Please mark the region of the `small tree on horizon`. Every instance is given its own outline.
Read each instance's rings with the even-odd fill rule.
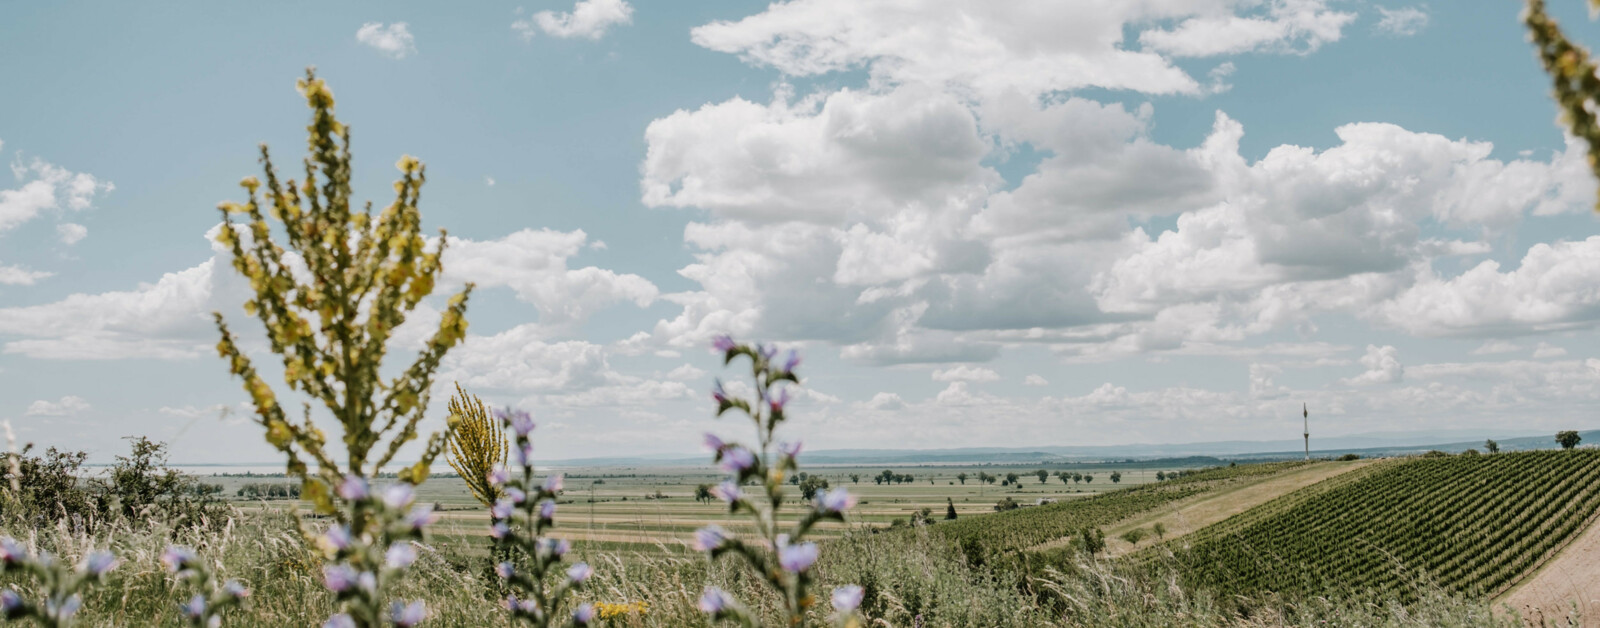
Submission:
[[[968,473],[962,472],[955,476],[963,486],[968,477]]]
[[[1580,443],[1582,439],[1577,431],[1570,430],[1566,430],[1557,433],[1555,439],[1564,450],[1570,450],[1576,447]]]
[[[957,513],[953,503],[953,498],[947,497],[947,511],[945,519],[948,520],[953,520],[957,519]]]
[[[1035,472],[1035,475],[1039,478],[1039,483],[1043,484],[1047,483],[1049,476],[1049,472],[1044,469],[1040,469]]]
[[[1499,446],[1497,442],[1493,439],[1489,439],[1485,441],[1485,450],[1490,454],[1495,454],[1499,452]]]
[[[1120,472],[1113,472],[1110,474],[1110,478],[1113,483],[1120,483],[1122,476]]]

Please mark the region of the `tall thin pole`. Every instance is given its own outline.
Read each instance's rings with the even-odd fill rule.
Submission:
[[[1303,424],[1304,430],[1303,434],[1305,441],[1305,459],[1309,462],[1309,442],[1308,409],[1305,403],[1303,401]]]

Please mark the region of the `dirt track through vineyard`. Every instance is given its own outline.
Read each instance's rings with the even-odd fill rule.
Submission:
[[[1503,612],[1506,606],[1518,612],[1527,625],[1542,625],[1546,620],[1561,626],[1566,624],[1559,622],[1571,612],[1575,603],[1582,617],[1581,626],[1600,626],[1600,525],[1592,524],[1569,545],[1527,579],[1494,601],[1495,608]]]

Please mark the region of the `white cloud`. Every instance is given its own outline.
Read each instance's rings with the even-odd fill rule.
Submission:
[[[39,280],[50,277],[54,273],[39,271],[34,271],[25,267],[0,264],[0,285],[10,285],[27,286],[35,284]]]
[[[1382,18],[1374,26],[1375,31],[1397,36],[1408,36],[1415,35],[1428,25],[1429,15],[1423,7],[1405,7],[1394,9],[1379,6],[1378,10]]]
[[[1367,370],[1357,376],[1343,380],[1345,384],[1358,385],[1365,385],[1385,383],[1399,383],[1403,377],[1405,370],[1399,361],[1397,348],[1390,346],[1384,346],[1368,345],[1365,355],[1361,358],[1360,362]]]
[[[902,398],[896,393],[884,392],[878,392],[871,399],[863,404],[864,407],[875,410],[892,411],[904,408],[906,404]]]
[[[1046,386],[1050,383],[1045,378],[1037,374],[1030,374],[1024,378],[1024,384],[1028,386]]]
[[[615,304],[630,302],[640,307],[648,306],[660,294],[655,285],[639,276],[593,267],[569,268],[568,260],[584,249],[588,236],[580,230],[570,232],[524,229],[498,239],[478,241],[450,236],[443,261],[445,280],[453,285],[472,281],[480,288],[507,287],[515,292],[519,300],[532,304],[539,311],[539,324],[551,329],[573,329],[595,312]]]
[[[1480,346],[1471,352],[1472,355],[1492,355],[1513,352],[1521,350],[1521,346],[1514,343],[1502,340],[1493,339],[1485,342]]]
[[[68,395],[61,398],[57,401],[38,400],[29,405],[24,414],[28,416],[63,417],[75,416],[92,408],[87,401],[80,397]]]
[[[181,359],[199,356],[215,342],[214,329],[207,314],[211,310],[214,260],[209,260],[189,269],[165,275],[155,284],[128,291],[117,291],[95,294],[74,294],[56,302],[33,306],[0,308],[0,336],[21,337],[4,343],[4,352],[42,359],[70,359],[99,360],[141,357],[164,359]],[[236,311],[237,303],[229,311]]]
[[[631,23],[633,7],[624,0],[578,0],[571,12],[561,13],[550,11],[541,11],[532,15],[530,19],[516,20],[511,27],[525,39],[530,39],[535,36],[535,27],[546,34],[557,38],[582,38],[598,41],[611,26]]]
[[[965,365],[959,365],[951,368],[935,370],[930,374],[934,381],[945,382],[965,381],[970,382],[988,382],[1000,380],[999,374],[992,369]]]
[[[1273,0],[1264,16],[1244,16],[1218,11],[1187,19],[1172,29],[1152,29],[1140,33],[1139,41],[1144,47],[1177,57],[1201,57],[1257,51],[1311,53],[1325,44],[1339,41],[1344,27],[1356,18],[1355,14],[1329,10],[1323,0]]]
[[[1568,353],[1566,349],[1561,347],[1544,342],[1539,342],[1532,354],[1533,359],[1541,359],[1564,356]]]
[[[486,176],[485,181],[487,186],[492,187],[496,185],[496,180],[492,177]]]
[[[700,379],[706,375],[706,371],[696,367],[691,364],[686,363],[673,369],[666,374],[667,379],[682,381],[687,381]]]
[[[74,223],[63,223],[57,225],[57,234],[61,243],[68,245],[72,245],[84,239],[88,234],[88,230],[85,226]]]
[[[1498,261],[1486,260],[1456,277],[1446,278],[1425,267],[1419,270],[1415,284],[1382,305],[1372,315],[1376,321],[1421,336],[1528,334],[1536,332],[1592,326],[1600,316],[1600,235],[1583,240],[1572,242],[1538,243],[1529,248],[1516,269],[1502,272]]]
[[[373,48],[394,59],[402,59],[417,52],[413,35],[409,30],[406,22],[398,22],[387,25],[376,22],[363,23],[356,33],[356,37],[359,42]]]
[[[1249,389],[1251,398],[1266,400],[1278,399],[1286,396],[1290,392],[1287,387],[1277,385],[1272,378],[1282,372],[1282,368],[1275,365],[1252,363],[1249,367]]]
[[[0,190],[0,234],[18,227],[46,211],[62,213],[69,211],[81,211],[91,208],[95,199],[114,190],[116,186],[85,173],[75,173],[36,158],[25,163],[19,157],[11,166],[12,174],[21,182],[18,188]]]

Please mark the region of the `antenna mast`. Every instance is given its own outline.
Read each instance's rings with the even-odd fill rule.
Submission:
[[[1308,409],[1305,403],[1303,401],[1303,422],[1304,430],[1303,434],[1305,441],[1305,459],[1309,462],[1309,444]]]

